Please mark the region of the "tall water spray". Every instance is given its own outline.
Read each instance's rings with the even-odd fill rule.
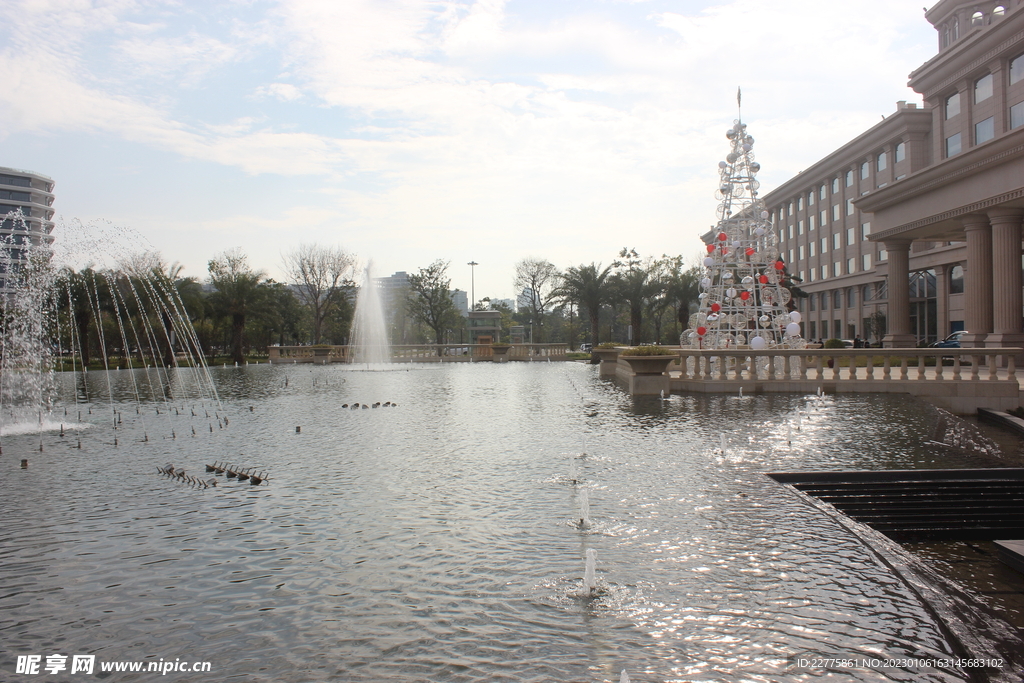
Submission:
[[[352,327],[352,339],[354,344],[353,359],[356,363],[378,364],[389,362],[391,357],[389,341],[380,288],[373,276],[373,265],[371,260],[364,271],[364,278],[358,293],[356,309]]]

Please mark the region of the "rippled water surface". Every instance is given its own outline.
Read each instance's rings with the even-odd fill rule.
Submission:
[[[792,655],[941,657],[952,651],[933,615],[861,541],[763,473],[777,470],[935,467],[964,464],[923,446],[935,431],[936,410],[906,397],[712,396],[632,399],[583,364],[403,365],[378,373],[346,367],[258,366],[213,369],[223,407],[148,399],[137,414],[126,373],[90,373],[88,386],[65,387],[70,425],[81,408],[89,429],[5,434],[0,469],[0,680],[34,680],[13,674],[17,654],[94,653],[98,660],[176,659],[211,662],[213,674],[167,674],[168,681],[618,681],[622,668],[636,681],[703,680],[793,680]],[[270,482],[258,487],[217,477],[220,486],[202,491],[156,473],[167,462],[208,479],[203,466],[218,460],[270,471]],[[964,680],[959,669],[843,670],[846,680]],[[581,597],[585,550],[597,550],[598,595]],[[579,494],[587,489],[592,526],[579,529]],[[107,394],[113,394],[122,419],[115,446]],[[397,407],[349,410],[342,403],[380,401]],[[113,674],[109,680],[140,680],[139,674]]]

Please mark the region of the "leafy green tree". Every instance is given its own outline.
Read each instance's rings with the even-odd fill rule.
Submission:
[[[430,265],[409,276],[409,290],[406,302],[409,313],[417,321],[423,324],[433,331],[436,345],[443,344],[445,330],[456,325],[462,325],[462,320],[450,294],[450,279],[446,274],[450,262],[437,260]],[[441,356],[441,348],[437,352]]]
[[[699,284],[702,270],[699,265],[686,266],[682,256],[671,256],[663,255],[660,264],[662,281],[664,285],[662,299],[667,307],[674,311],[673,339],[678,340],[682,330],[686,328],[688,324],[691,305],[696,305],[699,301]]]
[[[612,266],[608,266],[602,269],[600,264],[592,263],[588,265],[570,266],[561,276],[556,292],[561,300],[574,302],[581,311],[585,310],[589,320],[591,333],[591,342],[596,346],[599,342],[600,336],[599,332],[600,314],[602,306],[609,302],[611,295],[610,277]]]
[[[249,266],[247,258],[239,249],[231,249],[209,261],[208,267],[211,284],[215,290],[210,297],[211,304],[218,314],[231,320],[231,341],[232,357],[235,362],[244,362],[245,332],[247,317],[267,303],[271,291],[270,282],[263,270],[254,270]]]
[[[616,270],[612,278],[612,289],[614,298],[628,306],[630,324],[633,330],[633,342],[642,339],[642,325],[644,313],[652,299],[658,296],[663,285],[657,277],[657,268],[653,259],[641,259],[635,249],[628,250],[624,248],[619,254],[620,259],[612,263]]]

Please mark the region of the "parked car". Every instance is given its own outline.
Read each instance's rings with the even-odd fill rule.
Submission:
[[[942,340],[933,343],[928,346],[931,348],[961,348],[961,337],[969,333],[965,330],[961,330],[952,333]]]
[[[589,343],[582,343],[579,348],[579,352],[584,353],[591,352],[593,344]]]

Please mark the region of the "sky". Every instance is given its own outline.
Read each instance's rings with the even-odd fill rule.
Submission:
[[[0,5],[0,166],[31,170],[54,178],[58,224],[121,227],[131,250],[151,250],[184,266],[183,275],[205,279],[209,260],[228,249],[241,248],[253,266],[284,282],[283,257],[302,243],[342,247],[383,276],[447,260],[453,288],[470,290],[472,269],[474,297],[513,298],[514,263],[528,257],[547,259],[559,267],[613,261],[622,248],[635,248],[642,256],[681,255],[695,260],[702,246],[699,236],[715,222],[718,161],[730,150],[724,134],[737,116],[736,88],[742,87],[742,117],[755,141],[762,195],[894,112],[897,100],[922,101],[906,84],[908,75],[937,52],[936,36],[917,1],[729,0],[477,0],[4,0]]]

